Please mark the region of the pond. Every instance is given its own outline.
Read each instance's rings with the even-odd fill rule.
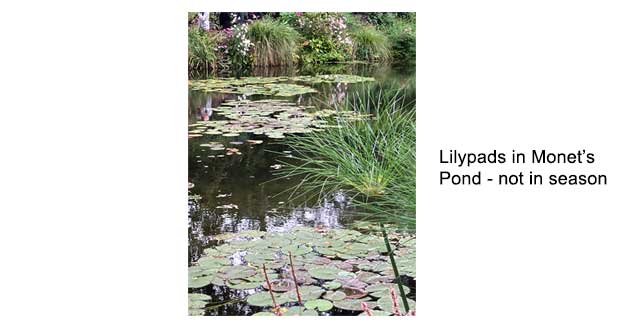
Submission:
[[[341,77],[372,77],[376,83],[407,86],[415,91],[415,65],[405,66],[350,64],[334,64],[299,68],[270,68],[253,72],[249,85],[233,79],[202,87],[190,81],[189,102],[189,219],[190,313],[194,315],[254,315],[260,312],[268,313],[273,299],[262,287],[250,286],[274,275],[274,285],[290,285],[276,276],[279,269],[290,269],[290,259],[294,264],[293,270],[313,264],[319,266],[311,276],[304,268],[299,270],[299,277],[310,276],[304,293],[313,303],[309,306],[314,313],[322,315],[359,315],[363,309],[341,305],[337,298],[328,307],[326,298],[330,289],[320,286],[340,279],[330,273],[337,268],[348,272],[359,265],[358,283],[367,283],[366,292],[386,288],[385,271],[373,272],[376,257],[384,258],[372,248],[355,251],[356,246],[367,244],[375,246],[381,242],[379,237],[351,229],[362,221],[349,213],[349,196],[338,193],[305,204],[293,199],[289,190],[298,183],[283,179],[276,180],[272,172],[281,166],[278,159],[289,152],[280,142],[289,134],[304,134],[305,130],[323,125],[323,120],[306,117],[302,112],[328,108],[343,101],[361,85],[369,82],[334,83],[312,80],[319,75],[350,75]],[[391,238],[403,242],[398,251],[400,260],[404,251],[415,272],[415,238],[395,236]],[[340,243],[334,247],[325,246],[325,253],[300,251],[307,242],[329,240]],[[211,279],[199,265],[207,262],[227,281],[225,286]],[[277,253],[293,252],[291,260],[285,253],[275,261],[252,252],[278,247]],[[416,300],[414,277],[402,276],[411,300]],[[296,311],[295,296],[285,299],[286,291],[276,297],[292,311]],[[248,259],[258,265],[266,261],[278,264],[268,270],[246,267]],[[366,265],[357,263],[358,252],[367,257]],[[203,285],[195,276],[201,276],[214,283]],[[341,252],[352,256],[336,257],[329,265],[327,260]],[[365,281],[362,276],[378,276],[380,280]],[[246,110],[246,117],[237,117],[237,109]],[[273,123],[274,118],[286,118],[284,129],[281,122]],[[352,249],[354,253],[345,253],[345,248]],[[313,293],[314,288],[326,292]],[[291,243],[301,243],[293,249]],[[304,88],[314,89],[309,94]],[[239,249],[228,249],[233,244]],[[236,265],[231,274],[230,265]],[[363,272],[368,266],[372,272]],[[264,303],[255,301],[266,298]]]

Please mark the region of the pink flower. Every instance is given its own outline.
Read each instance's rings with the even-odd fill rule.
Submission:
[[[294,13],[297,15],[295,16],[302,16],[302,14],[303,13],[299,12]]]

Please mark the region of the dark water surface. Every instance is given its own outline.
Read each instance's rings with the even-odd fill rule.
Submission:
[[[269,151],[285,151],[284,147],[266,137],[245,133],[235,137],[227,137],[207,135],[189,139],[189,182],[195,185],[189,191],[190,198],[189,203],[189,266],[200,257],[204,249],[216,245],[213,236],[226,232],[236,232],[249,229],[265,231],[285,231],[296,226],[342,228],[355,220],[343,211],[347,206],[347,197],[340,194],[326,197],[318,203],[299,205],[291,201],[289,194],[283,192],[297,183],[286,180],[274,180],[272,166],[277,164],[280,156]],[[415,89],[415,66],[363,65],[348,65],[334,64],[307,68],[274,68],[254,72],[253,76],[289,76],[338,73],[373,77],[382,84],[410,86]],[[214,120],[218,117],[207,108],[216,108],[221,102],[248,98],[242,95],[232,94],[209,93],[198,91],[189,91],[189,125],[202,120]],[[292,101],[302,105],[317,104],[331,105],[342,101],[357,89],[359,84],[334,84],[324,83],[312,85],[320,92],[281,99]],[[211,286],[189,292],[200,292],[212,295],[217,302],[242,299],[256,290],[233,290]],[[250,315],[259,310],[239,303],[209,309],[207,315]],[[207,148],[199,145],[211,141],[221,142],[227,147],[238,148],[242,154],[218,157]],[[248,139],[264,140],[262,144],[230,144],[230,142],[243,142]],[[250,96],[249,99],[272,98],[278,97]],[[415,300],[415,289],[411,295]]]

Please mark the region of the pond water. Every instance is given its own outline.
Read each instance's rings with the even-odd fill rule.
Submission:
[[[285,191],[297,183],[286,180],[274,180],[272,173],[278,166],[278,158],[282,156],[273,152],[288,152],[276,139],[250,133],[242,133],[237,136],[206,135],[189,137],[189,176],[189,266],[193,265],[203,254],[204,250],[221,243],[213,237],[225,233],[236,233],[249,230],[269,232],[288,232],[297,226],[327,229],[346,228],[357,219],[345,212],[348,207],[348,196],[339,193],[325,197],[317,203],[300,204],[291,200],[291,196]],[[189,124],[193,126],[203,122],[225,119],[212,110],[225,102],[242,100],[281,99],[300,105],[323,105],[322,109],[342,101],[362,83],[350,84],[324,83],[310,85],[319,93],[282,97],[221,93],[189,90]],[[273,77],[327,74],[349,74],[374,78],[378,83],[408,86],[415,90],[415,66],[335,64],[300,68],[272,68],[253,72],[252,77]],[[251,315],[261,310],[241,302],[252,291],[234,290],[209,284],[205,288],[190,289],[189,293],[203,293],[213,296],[213,301],[205,310],[205,315]],[[226,148],[236,148],[230,153],[224,150],[213,152],[209,146],[202,146],[212,142],[218,146],[222,145]],[[322,315],[355,315],[359,313],[333,310]],[[415,281],[411,280],[406,283],[412,288],[409,297],[415,300]],[[253,144],[251,140],[261,140],[260,144]]]

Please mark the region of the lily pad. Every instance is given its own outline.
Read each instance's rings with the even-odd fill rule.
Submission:
[[[248,281],[244,280],[240,280],[236,279],[238,280],[229,280],[227,285],[229,288],[236,289],[246,290],[247,289],[253,289],[262,286],[262,282]]]
[[[231,279],[238,279],[250,277],[256,274],[258,272],[255,268],[248,266],[239,265],[237,266],[229,266],[223,267],[220,271],[220,277],[228,280]]]
[[[314,299],[316,300],[312,300],[305,302],[304,306],[308,309],[313,309],[317,308],[319,312],[320,311],[327,311],[332,309],[333,305],[330,301],[322,299]]]
[[[335,301],[342,300],[346,298],[346,294],[344,292],[340,291],[327,291],[323,296],[324,299],[329,299],[327,300]]]
[[[374,284],[367,287],[366,290],[368,292],[373,296],[376,297],[382,297],[390,294],[388,290],[393,289],[397,293],[399,292],[398,285],[395,283],[381,283],[379,284]],[[410,288],[404,285],[401,287],[403,287],[405,294],[411,293],[410,292]]]
[[[326,280],[333,280],[339,277],[339,273],[343,271],[339,269],[339,268],[327,266],[319,266],[321,267],[310,268],[309,271],[312,277],[319,279]]]
[[[373,309],[375,307],[375,303],[370,303],[372,302],[368,301],[360,299],[344,299],[342,300],[334,301],[334,306],[341,309],[353,311],[363,311],[363,309],[361,303],[364,301],[366,301],[369,307],[369,308]]]
[[[325,290],[317,286],[309,285],[311,286],[301,286],[298,288],[300,292],[301,298],[303,301],[317,299],[323,294]],[[297,301],[297,294],[295,289],[294,289],[282,294],[287,300],[292,302]]]
[[[253,316],[277,316],[274,313],[270,312],[259,312],[252,315]]]
[[[305,309],[304,307],[300,306],[293,306],[295,307],[286,308],[286,311],[281,315],[286,316],[316,316],[318,315],[316,311],[315,310]]]
[[[393,315],[390,313],[385,311],[379,310],[370,310],[371,316],[388,316]],[[357,315],[361,316],[370,316],[365,312],[363,311],[363,312]]]
[[[269,292],[264,291],[260,292],[248,296],[247,301],[248,304],[253,306],[264,307],[273,306],[273,301],[271,296]],[[286,300],[282,298],[279,294],[275,293],[274,294],[277,304],[282,304],[286,302]]]
[[[325,282],[322,286],[330,290],[335,290],[341,287],[342,285],[340,282],[336,281],[331,281],[329,282]]]
[[[394,313],[393,302],[393,301],[390,296],[390,295],[381,298],[376,301],[378,307],[384,311],[390,313]],[[398,308],[401,313],[404,314],[405,312],[404,306],[400,297],[398,297]],[[416,309],[416,305],[414,300],[408,299],[407,298],[408,301],[410,310],[414,310]]]
[[[271,281],[271,285],[272,291],[277,292],[284,292],[289,291],[295,288],[294,282],[292,280],[286,279],[276,279],[278,280]],[[266,280],[264,283],[261,283],[264,288],[267,289],[269,288],[267,282],[266,284]]]

